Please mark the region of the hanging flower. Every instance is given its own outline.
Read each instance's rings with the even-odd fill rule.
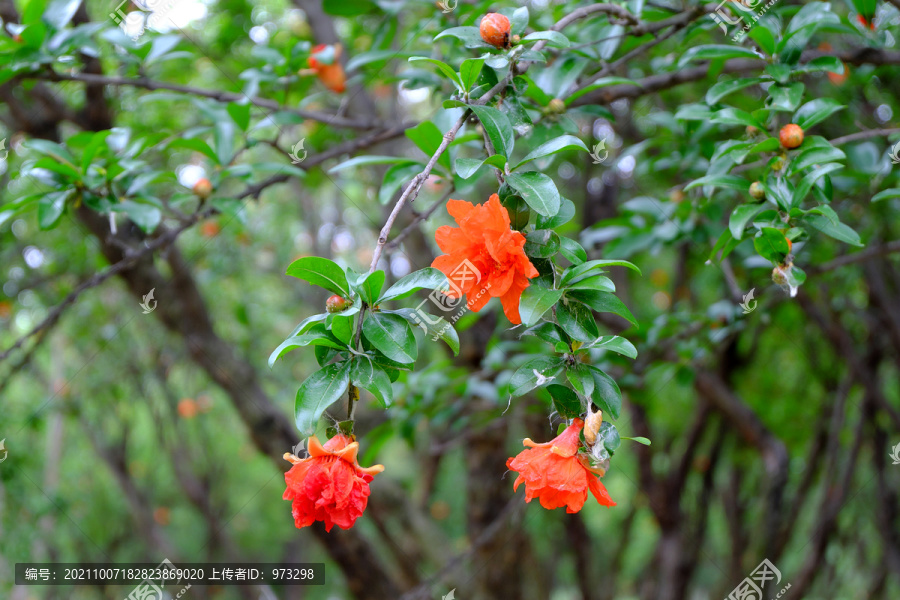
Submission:
[[[435,259],[431,266],[446,274],[452,287],[444,293],[451,297],[458,298],[466,294],[468,308],[477,312],[486,305],[490,297],[500,297],[506,317],[514,324],[520,324],[519,305],[522,292],[529,286],[529,280],[540,275],[524,252],[525,237],[519,232],[511,229],[509,213],[501,204],[497,194],[493,194],[485,204],[474,205],[465,201],[450,199],[447,204],[448,213],[454,217],[459,227],[443,226],[436,231],[436,242],[444,253]]]
[[[344,529],[349,529],[364,512],[370,492],[369,484],[374,475],[385,470],[381,464],[363,469],[357,462],[359,444],[346,435],[341,434],[329,439],[323,447],[315,436],[309,438],[308,444],[309,458],[301,459],[287,452],[283,457],[294,465],[285,475],[287,487],[282,498],[292,501],[292,511],[297,529],[308,526],[315,521],[323,521],[328,532],[335,524]]]
[[[312,53],[307,62],[309,68],[313,71],[324,85],[335,93],[343,93],[345,89],[346,76],[342,65],[340,59],[342,48],[341,44],[331,45],[319,44],[312,49]]]
[[[616,506],[598,476],[603,474],[602,470],[590,466],[588,455],[579,452],[581,446],[579,435],[585,423],[580,419],[576,419],[560,435],[550,442],[538,444],[527,438],[523,442],[527,449],[507,461],[507,468],[520,473],[513,485],[515,491],[523,481],[526,486],[526,503],[537,497],[542,507],[552,510],[566,505],[568,514],[578,512],[583,507],[589,490],[600,504],[609,507]]]

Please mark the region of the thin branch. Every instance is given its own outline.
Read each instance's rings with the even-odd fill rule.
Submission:
[[[855,141],[867,139],[874,137],[885,137],[893,134],[900,133],[900,128],[887,128],[883,129],[877,129],[862,131],[851,134],[830,140],[831,145],[839,145]]]
[[[180,234],[204,218],[216,211],[212,209],[192,214],[180,227],[168,231],[156,238],[138,251],[130,254],[105,270],[96,273],[81,283],[50,311],[47,317],[30,331],[21,337],[9,348],[0,355],[0,363],[6,359],[29,339],[42,331],[55,325],[66,309],[75,302],[82,293],[101,284],[110,278],[128,269],[145,257],[174,242]]]
[[[288,108],[273,100],[256,97],[249,97],[243,94],[216,90],[209,90],[187,86],[156,81],[145,78],[136,78],[114,77],[85,73],[60,73],[55,71],[27,73],[18,76],[23,79],[32,78],[57,82],[62,81],[77,81],[95,85],[104,85],[116,87],[130,86],[150,90],[165,90],[208,98],[221,102],[232,102],[248,100],[256,107],[291,113],[307,119],[319,121],[329,126],[356,129],[372,129],[378,121],[365,121],[349,119],[332,114],[298,108]]]
[[[386,249],[391,250],[396,249],[408,235],[418,228],[419,224],[428,219],[439,208],[445,204],[452,194],[454,190],[452,188],[436,201],[425,211],[416,215],[413,221],[384,246]]]
[[[896,252],[900,252],[900,240],[896,240],[877,246],[869,248],[863,251],[838,257],[820,266],[811,269],[812,272],[819,273],[836,269],[847,265],[865,261]]]

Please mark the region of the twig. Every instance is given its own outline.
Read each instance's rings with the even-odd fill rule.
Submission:
[[[130,268],[140,260],[156,251],[172,243],[182,232],[213,213],[215,209],[208,209],[204,211],[195,213],[184,223],[180,227],[168,231],[156,238],[138,251],[132,253],[103,271],[96,273],[81,283],[50,311],[47,317],[30,331],[21,337],[9,348],[0,355],[1,363],[30,338],[55,324],[69,306],[73,304],[82,293],[101,284],[108,279]]]
[[[319,121],[330,126],[357,129],[372,129],[378,121],[365,121],[349,119],[332,114],[298,108],[286,108],[280,102],[258,97],[249,97],[244,94],[204,89],[156,81],[145,78],[136,78],[114,77],[85,73],[61,73],[54,71],[45,72],[23,73],[20,78],[45,79],[49,81],[78,81],[90,84],[120,87],[128,86],[151,90],[165,90],[208,98],[221,102],[232,102],[247,100],[257,107],[293,113],[304,118]]]
[[[884,137],[898,133],[900,133],[900,128],[888,128],[884,129],[877,129],[862,131],[851,134],[830,140],[831,145],[839,145],[855,141],[872,138],[873,137]]]
[[[865,261],[874,258],[896,252],[900,252],[900,240],[895,240],[879,246],[872,247],[857,253],[841,256],[811,270],[817,273],[833,270],[846,265]]]
[[[445,204],[453,192],[453,187],[440,198],[436,201],[424,212],[416,215],[413,221],[391,240],[385,245],[385,249],[392,250],[399,247],[400,243],[418,227],[419,223],[428,219],[437,209]]]

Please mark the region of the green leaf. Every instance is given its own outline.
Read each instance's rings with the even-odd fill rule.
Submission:
[[[581,396],[588,397],[593,393],[594,387],[594,379],[592,374],[587,365],[581,363],[577,363],[566,369],[566,377],[576,392]]]
[[[58,162],[67,164],[74,168],[76,161],[67,148],[61,145],[51,141],[37,138],[27,140],[24,145],[26,148],[51,157]]]
[[[583,403],[573,391],[566,386],[557,384],[550,384],[546,388],[552,399],[555,410],[564,418],[578,418],[584,411]]]
[[[57,30],[63,29],[72,19],[81,3],[81,0],[52,0],[43,15],[43,21]]]
[[[465,59],[460,66],[459,77],[464,91],[470,91],[475,84],[482,70],[485,60],[482,58]]]
[[[319,419],[326,409],[340,398],[348,387],[350,366],[349,362],[345,362],[330,364],[315,372],[303,382],[297,392],[294,411],[296,425],[302,434],[308,436],[314,434]]]
[[[398,51],[391,49],[385,50],[373,50],[355,55],[346,62],[346,70],[349,72],[355,71],[361,67],[372,63],[383,62],[396,58],[409,58],[418,54],[411,52]]]
[[[589,342],[599,337],[599,330],[593,316],[592,312],[586,305],[576,301],[562,302],[557,306],[556,313],[557,320],[559,324],[566,333],[574,339],[584,342]]]
[[[516,169],[533,160],[554,154],[572,148],[579,148],[588,153],[588,149],[583,141],[576,137],[571,135],[563,135],[543,143],[530,153],[513,168]]]
[[[637,326],[638,322],[622,301],[612,293],[590,290],[575,290],[567,293],[568,296],[577,301],[582,302],[597,312],[607,312],[616,314],[627,320]]]
[[[437,269],[430,267],[415,271],[403,277],[393,284],[378,300],[375,304],[380,304],[387,301],[396,300],[405,298],[422,289],[440,289],[447,286],[449,282],[445,274]]]
[[[765,203],[759,204],[744,204],[735,208],[729,219],[729,229],[734,239],[738,240],[742,239],[744,230],[754,217],[766,208]]]
[[[406,130],[405,135],[421,149],[426,156],[430,157],[434,155],[443,141],[443,134],[433,122],[425,120],[417,126]],[[449,154],[443,153],[439,158],[438,163],[449,172],[451,170]]]
[[[351,361],[350,382],[355,386],[369,391],[381,404],[385,409],[393,403],[393,392],[389,376],[383,369],[372,361],[371,357],[364,355],[355,355]]]
[[[346,346],[350,346],[354,331],[354,315],[336,314],[330,314],[327,321],[330,322],[330,328],[332,335]],[[352,312],[348,310],[347,312]]]
[[[812,147],[802,151],[790,164],[790,173],[797,173],[804,169],[813,166],[847,159],[844,152],[832,146],[826,147]]]
[[[733,45],[702,45],[691,48],[682,54],[679,65],[683,65],[691,61],[711,60],[737,58],[749,58],[758,59],[760,58],[753,50],[739,46]]]
[[[749,190],[750,182],[740,176],[727,174],[721,174],[719,175],[709,175],[693,181],[684,188],[685,191],[701,186],[724,187],[738,190],[747,193]]]
[[[435,36],[434,41],[446,37],[453,37],[462,41],[466,48],[494,48],[482,40],[478,27],[468,26],[448,28]]]
[[[796,82],[788,85],[774,85],[769,87],[769,94],[772,100],[769,108],[778,111],[794,112],[802,99],[805,87],[802,83]]]
[[[147,233],[152,233],[160,223],[162,216],[160,209],[153,205],[148,203],[126,200],[115,205],[112,210],[116,212],[123,212],[127,214],[130,220],[136,224],[140,229]]]
[[[707,92],[705,99],[708,105],[713,105],[717,103],[726,96],[732,93],[763,81],[761,78],[739,78],[723,81],[715,84]]]
[[[564,273],[560,281],[559,287],[567,287],[568,285],[586,277],[598,274],[603,273],[606,267],[615,266],[623,266],[635,271],[641,275],[640,269],[630,262],[622,260],[606,260],[600,259],[586,262],[582,264],[568,268]]]
[[[399,315],[408,321],[412,326],[419,327],[434,341],[441,339],[445,341],[451,349],[455,355],[458,355],[460,346],[458,335],[451,323],[441,317],[429,314],[421,310],[421,304],[416,309],[406,308],[382,311],[384,313],[395,314]]]
[[[524,290],[522,294],[519,306],[519,311],[522,322],[527,328],[537,323],[544,314],[553,306],[557,303],[562,296],[562,290],[553,290],[542,288],[533,284]]]
[[[378,5],[370,0],[322,0],[322,8],[325,13],[330,15],[344,17],[354,17],[378,10]]]
[[[228,113],[241,130],[246,131],[249,126],[251,110],[251,105],[249,102],[242,104],[231,102],[227,104],[226,109]]]
[[[70,193],[68,190],[47,193],[38,202],[38,221],[40,230],[47,230],[55,227],[58,223],[64,211],[66,199]]]
[[[759,235],[754,238],[754,246],[758,254],[764,258],[778,264],[783,263],[786,257],[790,252],[790,248],[783,232],[774,228],[767,227],[762,229]]]
[[[462,83],[459,79],[459,77],[450,65],[444,62],[431,58],[427,58],[423,56],[413,56],[406,60],[410,62],[416,62],[423,61],[435,65],[441,73],[455,85],[458,89],[462,89]]]
[[[456,158],[456,173],[463,179],[468,179],[474,175],[483,165],[487,164],[503,170],[507,162],[506,157],[499,155],[494,155],[483,160],[467,158]]]
[[[385,271],[378,270],[364,275],[362,280],[358,282],[357,287],[363,300],[371,306],[375,305],[376,301],[379,297],[385,281]]]
[[[549,258],[555,255],[559,251],[560,243],[560,239],[558,234],[551,230],[543,229],[539,229],[527,233],[524,248],[526,255],[530,257],[541,258]]]
[[[393,156],[383,156],[372,155],[368,156],[361,156],[352,158],[337,165],[328,170],[329,174],[352,167],[365,165],[388,164],[406,164],[404,165],[416,164],[426,166],[419,160]]]
[[[540,215],[537,216],[535,227],[539,229],[554,229],[572,220],[575,215],[575,208],[573,203],[567,198],[561,197],[561,201],[560,208],[556,214],[548,217]]]
[[[605,87],[616,85],[638,85],[634,80],[621,77],[604,77],[589,85],[574,92],[563,100],[566,106],[571,105],[573,101],[584,95],[588,94],[598,89]]]
[[[209,145],[209,144],[202,140],[197,138],[177,138],[169,143],[167,148],[181,148],[199,152],[213,161],[216,165],[220,164],[218,156]]]
[[[317,346],[323,346],[341,350],[346,350],[346,346],[339,343],[329,336],[323,326],[321,330],[290,337],[283,341],[270,355],[268,359],[268,365],[271,369],[278,359],[294,349],[310,345]]]
[[[900,197],[900,188],[891,188],[882,191],[876,194],[871,198],[871,202],[876,202],[887,199],[892,198]]]
[[[621,443],[621,439],[617,429],[613,424],[608,421],[603,421],[598,434],[598,438],[602,441],[603,445],[610,454],[612,454],[617,450]]]
[[[524,173],[512,173],[506,176],[506,182],[521,195],[524,200],[535,212],[547,217],[552,217],[559,211],[561,202],[560,196],[555,184],[548,176],[537,172],[526,172]]]
[[[348,299],[351,297],[348,282],[344,270],[331,260],[319,257],[304,257],[294,261],[287,269],[286,274],[303,280],[309,283],[323,288]]]
[[[836,100],[829,98],[819,98],[806,103],[800,107],[793,117],[793,122],[805,130],[823,121],[836,112],[846,108],[846,107]]]
[[[571,46],[571,43],[566,36],[556,31],[539,31],[529,34],[522,38],[521,43],[527,43],[536,42],[542,40],[547,41],[547,45],[551,47],[562,48],[567,48]]]
[[[610,292],[615,292],[615,284],[608,277],[601,275],[592,275],[577,280],[565,286],[567,290],[577,290],[581,289],[590,290],[596,290]]]
[[[542,385],[546,384],[555,377],[561,365],[560,359],[548,357],[541,357],[535,359],[529,360],[516,370],[511,379],[509,384],[510,388],[510,394],[514,397],[519,397]]]
[[[506,114],[493,107],[475,105],[470,105],[470,108],[475,114],[481,123],[496,152],[507,158],[511,157],[514,147],[514,132],[511,124]]]
[[[651,441],[644,437],[630,437],[622,436],[621,439],[625,439],[633,441],[641,444],[647,446],[651,446]]]
[[[591,399],[605,414],[611,416],[614,420],[619,418],[622,403],[622,397],[620,389],[614,380],[601,370],[592,366],[588,366],[594,378],[594,389],[591,395]]]
[[[566,237],[560,237],[560,254],[575,265],[587,262],[587,254],[583,247],[576,241]]]
[[[614,335],[600,337],[586,347],[610,350],[619,354],[629,357],[633,359],[637,357],[638,352],[634,345],[628,340],[620,336]]]
[[[844,166],[838,163],[829,163],[821,165],[814,169],[803,178],[795,190],[792,197],[792,206],[799,207],[800,205],[817,181],[824,176],[836,170],[844,168]]]
[[[821,211],[822,208],[831,208],[826,206],[814,209],[806,215],[805,220],[820,231],[831,237],[854,246],[862,247],[859,234],[845,224],[840,222],[835,223],[834,220],[823,214],[814,214],[814,211]]]
[[[766,127],[749,113],[732,107],[728,107],[712,114],[709,122],[717,124],[734,125],[752,126],[764,131]]]
[[[521,35],[524,31],[528,24],[530,16],[528,9],[525,5],[521,7],[517,8],[510,13],[509,9],[503,8],[499,12],[510,19],[510,29],[511,35]]]
[[[417,163],[415,164],[399,164],[393,165],[385,171],[381,186],[378,192],[378,200],[380,204],[385,205],[391,202],[395,194],[409,181],[422,170],[422,165]]]
[[[404,318],[398,315],[381,312],[371,313],[364,321],[362,328],[363,335],[372,345],[389,359],[401,363],[406,364],[415,362],[418,352],[416,341],[409,324]]]

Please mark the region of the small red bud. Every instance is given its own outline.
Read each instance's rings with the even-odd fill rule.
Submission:
[[[338,295],[331,295],[326,302],[326,311],[329,313],[336,313],[344,311],[352,305],[351,301]]]
[[[210,196],[213,190],[213,186],[209,179],[205,178],[200,178],[194,185],[192,189],[193,193],[200,198],[204,199]]]
[[[802,128],[795,124],[788,124],[781,129],[779,136],[781,145],[787,149],[793,149],[799,147],[802,143],[804,139],[804,132]]]
[[[480,33],[483,40],[489,44],[499,48],[509,48],[510,44],[510,35],[511,27],[509,19],[504,15],[497,13],[488,13],[483,18],[480,24]]]

